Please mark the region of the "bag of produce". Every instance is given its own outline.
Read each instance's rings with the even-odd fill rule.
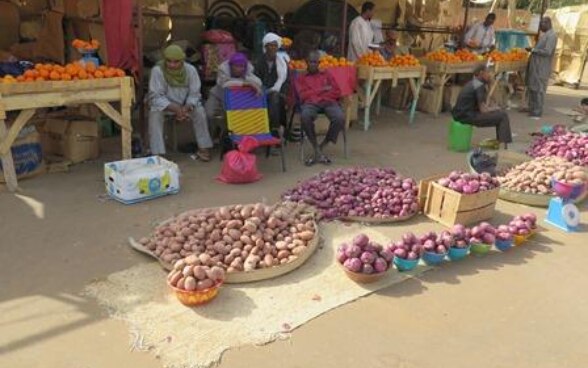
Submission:
[[[256,164],[256,155],[249,153],[259,145],[255,138],[246,135],[240,142],[237,150],[233,150],[225,154],[221,172],[217,179],[225,183],[232,183],[236,184],[245,183],[249,183],[257,181],[261,179],[262,175],[258,172]]]

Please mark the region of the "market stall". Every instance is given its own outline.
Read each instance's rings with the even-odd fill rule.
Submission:
[[[507,73],[514,73],[518,74],[522,81],[524,80],[523,75],[527,68],[527,60],[521,60],[517,61],[504,61],[496,62],[493,66],[491,70],[492,77],[492,81],[489,86],[488,99],[492,98],[500,80],[500,76]]]
[[[388,66],[382,67],[378,67],[363,65],[358,66],[358,79],[365,81],[362,88],[364,112],[364,130],[368,130],[371,123],[370,116],[372,104],[376,99],[376,114],[378,115],[380,111],[381,101],[380,89],[383,82],[389,81],[393,88],[397,86],[399,80],[404,79],[408,80],[411,91],[414,97],[410,108],[409,123],[413,122],[421,86],[425,78],[426,72],[426,67],[422,65],[399,67],[392,67]]]
[[[25,83],[0,83],[0,154],[5,179],[9,190],[14,192],[17,188],[17,180],[10,148],[18,134],[33,116],[37,109],[70,105],[89,104],[94,104],[118,125],[121,127],[122,145],[122,158],[131,158],[131,106],[134,100],[134,88],[133,79],[129,77],[116,77],[116,78],[70,81],[45,81]],[[8,130],[5,123],[6,112],[20,110],[19,116]],[[112,106],[110,102],[119,102],[121,106],[120,113]]]

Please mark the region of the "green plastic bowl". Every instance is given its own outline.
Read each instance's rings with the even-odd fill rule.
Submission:
[[[489,245],[480,243],[475,243],[477,244],[472,244],[470,249],[470,253],[474,255],[481,256],[488,254],[492,246],[493,245]]]

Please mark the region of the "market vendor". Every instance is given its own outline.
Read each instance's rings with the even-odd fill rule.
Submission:
[[[379,50],[381,54],[385,60],[389,61],[396,56],[400,55],[404,55],[408,53],[408,48],[404,47],[398,45],[398,33],[393,30],[389,30],[385,32],[385,40],[380,46]]]
[[[323,149],[330,143],[336,144],[339,133],[344,127],[345,118],[344,113],[339,101],[342,96],[340,89],[331,75],[319,69],[319,65],[320,55],[318,51],[312,51],[307,58],[307,73],[297,77],[294,83],[300,102],[301,108],[300,116],[302,129],[311,144],[313,148],[313,154],[304,161],[307,166],[315,165],[315,163],[330,164],[331,160],[323,153]],[[319,145],[315,130],[315,122],[316,118],[319,113],[324,113],[330,121],[330,124],[326,135],[323,141]]]
[[[473,79],[465,85],[458,96],[455,106],[452,111],[453,118],[461,123],[481,127],[495,127],[497,140],[504,144],[505,149],[508,143],[512,143],[512,137],[509,118],[506,112],[496,105],[487,103],[487,86],[491,78],[490,72],[487,65],[481,65],[475,69]]]
[[[354,19],[351,23],[349,29],[348,60],[354,62],[358,60],[363,55],[370,51],[369,47],[374,38],[374,33],[370,23],[371,19],[374,16],[375,4],[369,1],[362,3],[361,14]]]
[[[149,86],[148,99],[150,108],[149,117],[150,150],[153,155],[166,155],[163,132],[163,127],[166,112],[174,115],[177,122],[191,120],[198,148],[195,156],[203,161],[210,161],[210,149],[213,145],[209,132],[207,120],[200,93],[201,83],[199,76],[195,68],[184,61],[186,56],[183,50],[178,45],[170,45],[163,52],[164,59],[157,64],[151,71]]]
[[[224,115],[224,88],[231,86],[250,86],[260,93],[262,92],[262,81],[253,73],[254,67],[249,61],[246,55],[242,53],[235,53],[227,60],[219,65],[217,73],[216,85],[210,90],[208,99],[205,104],[206,114],[210,122],[214,121],[215,117],[220,117],[222,122],[221,128],[226,129],[226,118]]]
[[[480,54],[483,54],[493,50],[496,42],[495,31],[493,25],[496,19],[496,15],[493,13],[489,13],[483,22],[479,22],[473,25],[472,26],[465,35],[464,40],[465,45],[473,52]]]
[[[552,22],[550,17],[543,17],[539,26],[541,33],[537,43],[534,48],[526,49],[531,52],[529,59],[526,77],[526,81],[528,101],[528,109],[522,109],[528,113],[530,117],[535,118],[541,117],[543,112],[544,99],[552,69],[552,64],[558,39],[556,34],[552,27]]]
[[[273,33],[269,33],[264,36],[262,41],[264,54],[257,58],[254,64],[254,73],[260,79],[267,94],[268,111],[271,131],[277,138],[279,135],[279,130],[285,117],[285,97],[287,89],[288,67],[284,59],[276,54],[281,46],[281,37]]]

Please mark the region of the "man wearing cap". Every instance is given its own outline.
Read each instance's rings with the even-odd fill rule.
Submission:
[[[543,112],[544,99],[552,69],[552,64],[558,40],[557,35],[553,29],[552,22],[550,17],[543,17],[539,26],[541,34],[537,43],[534,48],[526,49],[531,52],[529,59],[526,80],[528,100],[528,109],[523,109],[523,111],[528,112],[530,117],[536,119],[541,117]]]
[[[254,70],[255,74],[262,82],[263,86],[267,93],[268,110],[271,129],[273,134],[278,136],[278,132],[283,120],[282,118],[284,114],[283,108],[285,105],[285,96],[287,87],[288,67],[283,58],[278,57],[277,53],[281,45],[281,37],[273,33],[269,33],[264,36],[262,41],[264,49],[264,54],[257,58],[254,64]]]
[[[487,65],[481,65],[476,68],[474,72],[474,78],[464,86],[459,95],[456,103],[452,111],[452,115],[454,119],[462,123],[480,127],[495,127],[497,140],[502,143],[507,147],[507,144],[512,142],[512,137],[509,119],[507,113],[498,107],[487,103],[487,86],[491,78]]]
[[[464,42],[469,49],[475,53],[482,54],[494,49],[496,41],[495,32],[493,25],[496,19],[496,15],[493,13],[489,13],[483,22],[479,22],[473,25],[465,35]]]
[[[165,155],[166,153],[163,135],[163,126],[165,119],[164,115],[166,112],[174,114],[175,118],[178,122],[191,120],[198,148],[196,155],[202,161],[210,161],[210,149],[213,145],[209,132],[206,115],[202,103],[200,90],[201,82],[195,67],[185,62],[185,53],[178,45],[170,45],[163,52],[164,59],[159,62],[151,71],[149,86],[148,99],[150,108],[149,119],[150,150],[152,155]]]
[[[210,91],[209,97],[205,105],[206,113],[209,121],[213,121],[216,116],[220,116],[222,120],[222,129],[226,128],[226,118],[224,115],[224,88],[231,86],[250,86],[260,93],[262,90],[262,82],[253,72],[254,69],[244,53],[235,53],[226,61],[220,64],[217,71],[217,76],[216,85]]]

